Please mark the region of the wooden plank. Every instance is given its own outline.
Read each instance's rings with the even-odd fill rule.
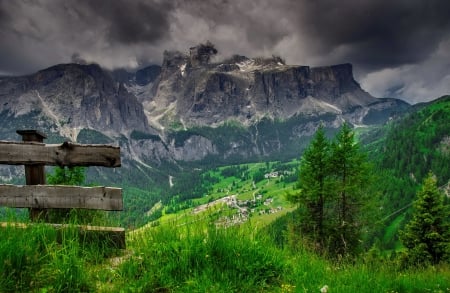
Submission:
[[[109,187],[83,187],[73,186],[51,185],[29,185],[25,186],[7,185],[0,185],[0,206],[20,208],[73,208],[94,209],[114,211],[118,211],[123,210],[122,189]]]
[[[100,144],[94,145],[65,142],[61,144],[47,144],[32,142],[18,142],[0,141],[0,164],[17,165],[37,165],[70,166],[92,166],[121,167],[120,151],[120,147]]]
[[[66,229],[74,228],[79,230],[79,234],[81,242],[101,242],[107,246],[119,249],[126,249],[125,229],[120,227],[106,227],[102,226],[80,225],[56,224],[47,223],[35,224],[29,223],[5,222],[1,222],[0,225],[1,228],[12,228],[25,229],[31,227],[34,225],[43,225],[48,226],[54,228],[61,233]],[[63,237],[57,237],[61,239]]]

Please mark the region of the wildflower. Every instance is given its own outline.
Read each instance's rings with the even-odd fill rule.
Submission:
[[[324,285],[320,290],[321,293],[327,293],[328,291],[328,286],[326,285]]]

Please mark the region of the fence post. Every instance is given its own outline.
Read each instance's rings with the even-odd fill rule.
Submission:
[[[28,185],[46,185],[45,173],[45,169],[44,165],[25,165],[25,169],[26,183]],[[47,138],[46,135],[36,130],[16,130],[17,133],[22,136],[22,141],[27,142],[34,142],[43,143],[43,140]],[[41,218],[46,218],[47,211],[45,209],[41,209],[29,208],[30,221],[37,221]]]

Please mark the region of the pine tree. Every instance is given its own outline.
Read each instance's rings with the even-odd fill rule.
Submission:
[[[325,209],[329,192],[329,164],[330,158],[329,143],[325,135],[323,126],[320,126],[315,135],[310,145],[305,151],[301,159],[299,174],[299,183],[300,191],[296,196],[291,197],[291,201],[298,203],[304,211],[301,223],[301,230],[304,236],[308,236],[320,251],[325,247],[327,219],[328,218]]]
[[[361,228],[361,219],[360,214],[365,202],[365,192],[368,188],[369,178],[370,178],[369,169],[365,154],[360,151],[359,145],[355,140],[354,133],[346,122],[345,122],[331,145],[331,171],[333,178],[333,190],[336,201],[334,217],[332,240],[329,248],[334,254],[342,256],[355,253],[359,244]]]
[[[437,264],[447,256],[449,256],[450,240],[449,224],[447,221],[449,215],[446,207],[443,203],[443,196],[437,187],[437,182],[435,177],[431,172],[424,180],[422,188],[417,194],[417,198],[413,206],[414,210],[412,218],[400,235],[400,238],[407,250],[405,260],[411,264],[427,264],[425,263]]]
[[[362,209],[366,203],[366,196],[365,192],[368,188],[369,178],[369,168],[364,154],[360,151],[359,146],[355,141],[354,134],[348,125],[344,124],[332,143],[327,140],[322,125],[318,130],[309,146],[305,151],[300,161],[299,184],[300,191],[289,198],[292,202],[299,203],[299,212],[301,219],[298,225],[303,238],[307,237],[314,244],[314,249],[323,253],[327,252],[336,257],[354,254],[359,244],[362,225],[361,218]]]

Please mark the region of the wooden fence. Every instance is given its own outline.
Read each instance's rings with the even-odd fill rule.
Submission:
[[[119,147],[107,145],[86,145],[67,142],[60,144],[44,144],[45,135],[35,130],[18,130],[17,133],[22,136],[22,142],[0,141],[0,164],[15,165],[25,165],[26,186],[0,184],[0,206],[19,208],[29,208],[31,222],[45,220],[48,209],[66,209],[71,208],[116,211],[123,210],[122,190],[118,188],[106,187],[88,187],[53,185],[45,185],[45,165],[65,167],[86,166],[120,167],[121,163]],[[84,225],[77,225],[82,234],[97,234],[111,241],[115,247],[125,248],[125,229],[118,227],[103,227]],[[54,227],[60,229],[65,225],[48,223]],[[19,228],[24,226],[20,224],[15,225]]]

